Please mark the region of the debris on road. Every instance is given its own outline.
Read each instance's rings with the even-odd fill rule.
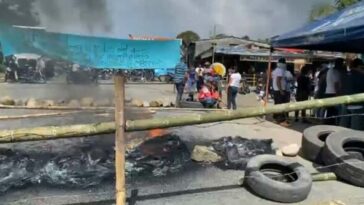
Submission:
[[[40,100],[38,100],[34,98],[31,98],[27,100],[26,105],[26,106],[30,108],[37,107],[42,107],[44,103]]]
[[[142,101],[138,99],[133,99],[131,102],[132,106],[139,107],[143,107],[143,101]]]
[[[225,169],[245,169],[247,163],[249,159],[255,156],[263,154],[274,154],[275,152],[272,147],[272,139],[262,140],[252,139],[248,139],[238,136],[236,137],[224,137],[218,140],[215,140],[212,144],[212,146],[219,155],[223,157],[223,161],[218,163],[217,162],[217,166]]]
[[[214,163],[218,162],[222,160],[222,157],[217,154],[213,149],[214,148],[204,146],[196,145],[193,150],[191,155],[191,159],[197,162]]]
[[[105,180],[114,177],[115,173],[114,164],[114,153],[112,148],[96,148],[90,145],[82,146],[76,151],[61,153],[38,154],[36,153],[23,153],[7,149],[0,149],[0,171],[0,194],[12,188],[20,188],[30,184],[45,184],[51,186],[56,186],[76,188],[85,188],[94,186],[99,184]],[[156,176],[164,176],[170,173],[179,172],[190,159],[190,154],[186,146],[178,136],[170,135],[165,135],[146,141],[136,148],[128,152],[126,158],[126,171],[127,177],[133,176],[133,177],[141,175],[145,177],[149,175]]]
[[[70,100],[70,102],[68,104],[69,107],[80,107],[81,105],[79,101],[74,99],[72,100]]]
[[[288,145],[282,148],[281,150],[284,156],[294,157],[297,156],[300,149],[300,146],[296,144],[290,144],[292,145]]]
[[[82,98],[80,102],[80,103],[82,107],[91,107],[95,105],[95,100],[93,98],[89,97],[84,97],[86,98]]]
[[[15,105],[16,103],[14,99],[8,96],[6,96],[2,98],[1,97],[0,104],[7,105]]]

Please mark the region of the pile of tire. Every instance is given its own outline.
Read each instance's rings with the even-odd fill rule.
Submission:
[[[362,187],[364,187],[364,132],[356,131],[340,127],[332,126],[313,126],[304,131],[302,140],[301,155],[305,158],[315,163],[324,164],[323,166],[329,167],[334,171],[338,178],[350,184]],[[282,157],[271,155],[259,155],[249,160],[245,171],[244,184],[251,192],[263,198],[273,201],[287,203],[296,203],[305,200],[311,191],[312,183],[312,177],[309,171],[302,165]]]
[[[364,131],[357,131],[345,128],[334,126],[318,125],[320,126],[314,126],[306,129],[303,133],[301,152],[303,157],[315,163],[324,165],[323,167],[329,168],[336,174],[338,178],[350,184],[362,187],[364,187]]]
[[[285,158],[273,155],[259,155],[249,160],[245,171],[244,182],[245,187],[253,193],[263,198],[273,201],[287,203],[296,203],[305,200],[311,191],[312,183],[312,177],[308,170],[302,165],[296,162],[290,161]]]

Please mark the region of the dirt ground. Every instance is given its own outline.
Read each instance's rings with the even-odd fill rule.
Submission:
[[[222,170],[211,165],[203,165],[190,162],[182,171],[164,177],[146,178],[132,178],[128,180],[127,185],[128,195],[130,199],[129,204],[146,205],[146,204],[163,205],[200,205],[204,204],[215,205],[227,204],[232,205],[244,204],[259,205],[263,204],[272,205],[280,204],[265,200],[252,194],[244,188],[237,186],[238,181],[244,175],[244,171]],[[300,144],[302,135],[300,131],[309,125],[297,123],[292,128],[287,129],[260,118],[250,118],[227,122],[223,122],[201,125],[182,127],[170,129],[167,131],[179,135],[191,151],[195,145],[202,145],[224,136],[241,136],[246,138],[263,139],[273,139],[275,146],[280,147],[294,143]],[[0,196],[0,204],[52,205],[75,204],[112,204],[114,192],[114,181],[110,180],[96,187],[84,190],[76,189],[67,189],[60,187],[46,187],[38,185],[10,191]],[[24,100],[30,97],[46,99],[69,99],[93,96],[95,99],[112,98],[113,94],[113,85],[83,86],[67,85],[56,83],[43,85],[0,84],[0,92],[2,96],[8,96]],[[364,189],[356,187],[338,181],[314,182],[309,198],[298,204],[309,205],[324,204],[334,200],[340,201],[347,205],[355,205],[364,204]],[[24,143],[1,145],[15,149],[34,149],[63,150],[76,149],[80,144],[93,142],[95,146],[99,146],[103,143],[113,143],[113,135],[99,136],[82,139],[72,139],[33,143]],[[0,124],[0,129],[46,125],[52,125],[82,123],[96,121],[109,121],[113,116],[103,117],[86,115],[82,116],[78,115],[65,118],[56,117],[48,119],[6,121]],[[137,98],[145,100],[162,99],[175,99],[172,85],[157,84],[151,85],[134,84],[127,86],[126,94],[128,98]],[[246,107],[259,105],[254,94],[246,96],[239,95],[238,100],[239,107]],[[153,117],[175,116],[191,113],[186,111],[159,111]],[[304,164],[312,173],[317,172],[313,164],[299,157],[291,159]],[[1,115],[18,114],[23,111],[0,110]],[[92,201],[100,201],[97,203],[88,203]],[[132,133],[136,135],[146,133]]]

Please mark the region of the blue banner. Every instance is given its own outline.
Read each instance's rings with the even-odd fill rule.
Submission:
[[[152,69],[170,67],[175,67],[180,59],[180,52],[181,40],[132,40],[118,39],[99,37],[84,36],[69,34],[54,33],[48,32],[43,29],[17,27],[13,27],[4,25],[0,25],[0,41],[4,55],[20,53],[33,53],[50,57],[63,59],[67,61],[94,68],[135,69]]]

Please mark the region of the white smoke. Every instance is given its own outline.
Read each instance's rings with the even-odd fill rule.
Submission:
[[[102,35],[126,38],[128,34],[141,35],[156,35],[174,37],[179,33],[186,30],[192,30],[198,33],[203,38],[209,37],[216,26],[217,33],[224,33],[229,35],[242,36],[247,35],[253,38],[267,38],[277,34],[283,33],[298,27],[307,22],[311,10],[314,5],[324,2],[332,2],[332,0],[220,0],[37,0],[36,9],[39,12],[42,25],[51,30],[56,31]]]

